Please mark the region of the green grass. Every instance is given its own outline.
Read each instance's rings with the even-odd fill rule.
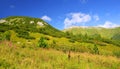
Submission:
[[[84,52],[93,53],[94,44],[93,43],[79,42],[75,41],[74,43],[70,42],[68,38],[63,37],[61,38],[53,37],[51,36],[38,33],[30,33],[30,36],[35,37],[35,39],[29,40],[22,38],[17,37],[15,32],[13,31],[11,31],[11,36],[10,41],[17,44],[19,46],[33,45],[36,46],[38,45],[38,40],[39,42],[40,37],[45,37],[49,39],[48,41],[47,39],[48,46],[51,48],[53,48],[57,50],[64,51],[65,52],[70,50],[76,52]],[[119,51],[120,51],[120,47],[110,44],[105,43],[105,47],[103,44],[103,46],[97,45],[98,48],[101,55],[111,55],[116,56],[116,54],[115,53]],[[53,42],[54,40],[56,44],[54,45],[53,46]]]
[[[68,57],[68,52],[65,53],[61,51],[59,51],[52,49],[47,49],[39,48],[36,46],[28,45],[24,47],[18,46],[17,45],[10,42],[6,41],[5,42],[1,42],[0,45],[0,54],[1,52],[0,59],[0,69],[119,69],[120,67],[120,59],[112,56],[95,55],[93,54],[87,53],[71,52],[71,57],[69,61]],[[11,43],[11,45],[9,44]],[[78,56],[79,54],[79,58]]]
[[[83,34],[83,35],[86,34],[88,35],[99,34],[101,35],[101,37],[110,39],[112,37],[116,34],[119,34],[120,32],[120,27],[111,29],[101,28],[97,27],[99,28],[91,28],[93,27],[89,28],[82,28],[78,27],[80,28],[72,28],[64,30],[62,31],[67,31],[74,34],[74,35]]]
[[[0,26],[0,69],[120,69],[120,53],[119,40],[115,40],[113,41],[110,39],[113,35],[117,33],[118,36],[113,38],[115,39],[119,37],[119,32],[120,28],[110,29],[111,30],[100,28],[96,29],[92,28],[86,29],[87,28],[76,29],[72,29],[71,32],[64,33],[54,28],[45,22],[43,20],[34,18],[26,17],[13,17],[15,16],[6,18],[7,21],[11,21],[4,24],[2,23]],[[44,23],[44,27],[42,27],[36,28],[38,20],[39,21]],[[40,39],[42,36],[43,38],[43,40],[46,45],[45,48],[40,48],[42,47]],[[68,52],[71,51],[70,55],[72,56],[70,57],[72,58],[68,59]],[[32,20],[35,22],[34,25],[28,23]],[[88,35],[90,35],[95,38],[92,38]],[[41,44],[39,45],[38,46],[38,41]],[[81,31],[81,35],[77,35],[80,34]],[[106,38],[108,39],[104,39],[104,37]],[[20,24],[19,26],[17,25]],[[25,26],[24,24],[25,22]]]

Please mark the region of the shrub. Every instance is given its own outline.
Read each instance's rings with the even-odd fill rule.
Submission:
[[[17,37],[28,39],[36,39],[28,34],[30,33],[24,30],[16,30],[17,34],[18,32]]]
[[[9,40],[10,42],[11,32],[10,31],[6,31],[3,35],[2,33],[2,40]]]
[[[2,33],[0,31],[0,40],[2,40]]]
[[[75,43],[75,40],[73,39],[69,39],[69,42]]]
[[[120,56],[120,51],[113,51],[113,55],[114,55],[119,58]]]
[[[38,47],[47,48],[48,48],[48,45],[44,37],[41,37],[38,42]]]
[[[95,54],[99,54],[99,51],[97,45],[95,44],[93,49]]]
[[[114,36],[110,39],[116,40],[120,40],[120,34],[117,34],[113,35]]]

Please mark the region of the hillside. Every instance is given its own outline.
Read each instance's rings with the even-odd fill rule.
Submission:
[[[119,49],[115,51],[119,52],[120,43],[119,39],[120,35],[120,28],[109,29],[101,28],[73,28],[65,30],[65,32],[62,32],[56,29],[41,19],[39,18],[35,18],[23,16],[11,16],[6,18],[0,19],[0,41],[11,41],[11,42],[16,44],[16,43],[20,46],[26,46],[27,44],[30,45],[38,46],[39,45],[41,47],[46,47],[53,48],[58,50],[67,51],[72,50],[70,51],[83,52],[87,52],[94,53],[94,49],[93,51],[94,46],[98,46],[96,47],[101,48],[103,49],[99,49],[99,53],[102,54],[103,54],[103,52],[102,50],[107,51],[105,52],[104,53],[107,53],[114,54],[114,50],[110,50],[109,47],[111,47],[115,49]],[[105,35],[110,35],[111,37],[109,38]],[[118,55],[117,55],[118,57],[120,56]],[[105,48],[102,48],[103,47]]]
[[[100,34],[102,36],[100,37],[111,39],[114,35],[119,34],[120,36],[120,27],[114,28],[109,28],[95,27],[85,27],[87,28],[78,27],[74,28],[76,27],[72,28],[70,28],[63,30],[66,31],[67,31],[74,34],[75,35],[83,34],[83,35],[87,34],[88,35]]]
[[[27,38],[29,33],[27,32],[35,32],[42,33],[48,35],[59,37],[63,37],[64,35],[64,33],[54,28],[50,25],[41,19],[39,18],[35,18],[23,16],[11,16],[6,18],[0,19],[0,29],[1,27],[0,32],[4,32],[9,30],[13,30],[17,33],[19,33],[18,36],[22,37],[26,37],[27,35]],[[26,34],[26,36],[21,35],[23,34]],[[61,35],[58,35],[59,34]]]
[[[120,28],[109,29],[99,28],[73,28],[62,31],[56,29],[43,20],[42,19],[29,17],[23,16],[11,16],[6,18],[0,19],[0,54],[1,52],[0,61],[0,69],[21,69],[19,68],[26,69],[39,69],[37,68],[44,69],[87,69],[85,68],[90,69],[119,69],[120,63],[120,44],[119,40],[120,34],[119,36]],[[105,34],[109,33],[108,35],[112,37],[108,38]],[[100,32],[103,31],[105,32]],[[69,54],[69,58],[68,56]]]
[[[103,42],[116,45],[119,46],[120,46],[120,27],[112,28],[106,29],[108,28],[94,27],[85,27],[87,28],[79,27],[72,27],[74,28],[69,28],[62,31],[69,33],[68,34],[68,35],[72,35],[72,37],[70,37],[74,40],[81,41],[85,42],[96,43],[96,40],[98,45],[99,43],[99,42]],[[72,38],[73,36],[75,38]],[[99,44],[102,45],[101,43]]]

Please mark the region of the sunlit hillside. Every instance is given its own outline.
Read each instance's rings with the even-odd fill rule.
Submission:
[[[74,28],[61,31],[53,27],[42,19],[35,18],[23,16],[11,16],[6,18],[0,19],[0,54],[1,52],[0,61],[0,69],[48,69],[119,69],[120,67],[120,43],[119,39],[120,35],[119,33],[120,28],[109,29],[101,28],[80,28],[74,29]]]

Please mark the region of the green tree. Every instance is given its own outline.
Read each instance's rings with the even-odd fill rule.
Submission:
[[[44,37],[41,37],[38,42],[38,47],[47,48],[48,48],[48,45]]]
[[[95,44],[93,49],[95,54],[99,54],[99,51],[97,45]]]

